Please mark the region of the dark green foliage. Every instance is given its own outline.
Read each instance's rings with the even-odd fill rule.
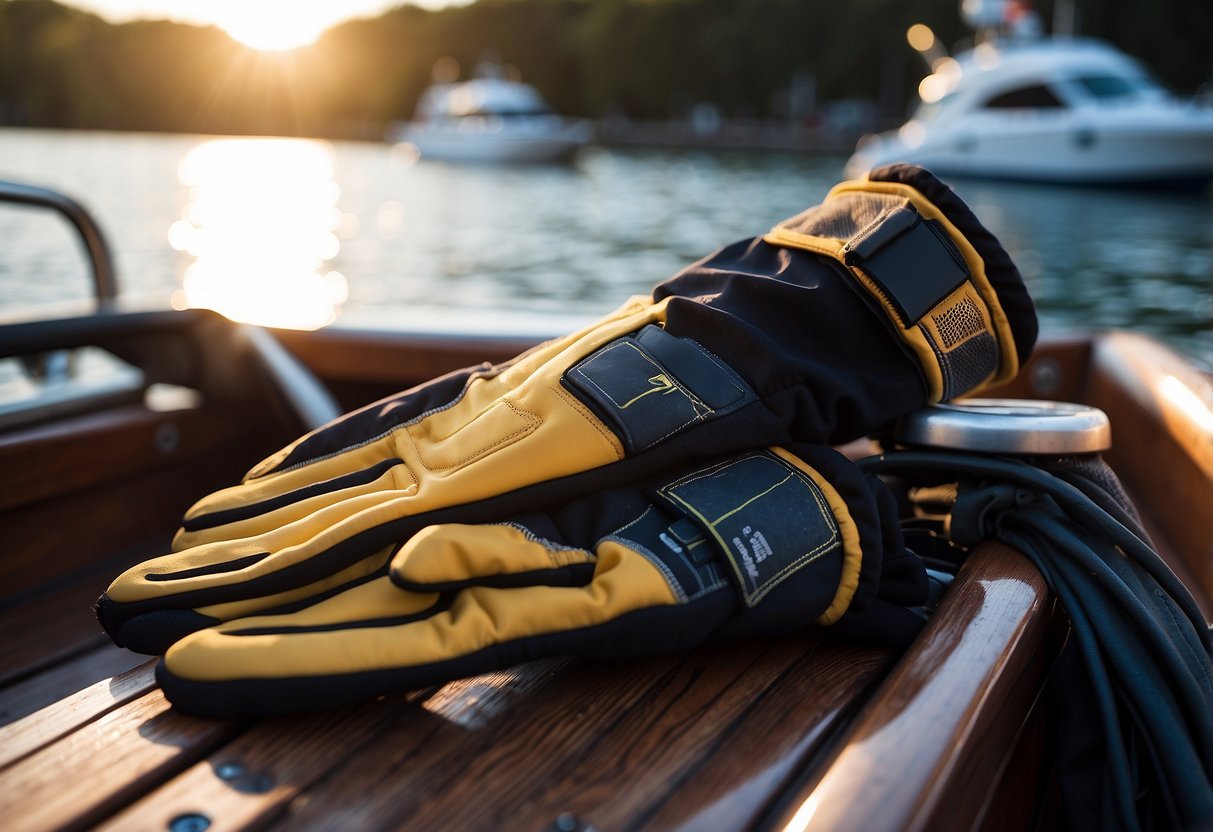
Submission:
[[[515,68],[562,112],[584,116],[624,115],[636,118],[682,117],[698,102],[712,102],[727,116],[765,117],[786,114],[789,88],[797,78],[819,102],[848,98],[877,101],[886,119],[902,115],[924,66],[904,42],[904,32],[912,22],[929,22],[944,43],[956,44],[968,35],[954,0],[491,0],[434,12],[402,5],[372,20],[352,20],[329,31],[312,47],[285,54],[259,53],[235,42],[219,29],[153,21],[112,25],[92,15],[45,0],[0,0],[0,124],[176,131],[378,136],[385,122],[409,116],[439,57],[454,57],[466,75],[489,53]],[[1082,33],[1105,37],[1146,60],[1171,87],[1189,94],[1212,76],[1213,9],[1206,0],[1178,0],[1162,5],[1139,2],[1135,11],[1088,2],[1079,10]],[[1046,23],[1052,16],[1052,2],[1041,2]]]

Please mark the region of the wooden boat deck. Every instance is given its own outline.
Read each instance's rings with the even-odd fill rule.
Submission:
[[[921,639],[904,655],[835,641],[815,629],[787,638],[719,644],[676,657],[620,663],[550,660],[325,713],[239,722],[197,719],[173,711],[154,684],[150,661],[109,645],[88,606],[117,570],[163,548],[184,507],[199,495],[227,483],[292,432],[270,405],[199,386],[208,394],[193,406],[157,411],[137,402],[0,435],[0,516],[5,548],[0,567],[0,799],[6,829],[156,829],[177,832],[245,828],[656,829],[836,829],[1049,828],[1056,804],[1047,762],[1049,715],[1040,691],[1065,627],[1037,571],[1022,556],[996,543],[973,552]],[[1112,456],[1179,568],[1207,601],[1213,587],[1212,440],[1198,419],[1148,384],[1181,387],[1213,408],[1208,378],[1181,368],[1122,377],[1141,345],[1112,339],[1058,341],[1044,348],[1010,393],[1094,402],[1133,440]],[[349,406],[473,360],[496,360],[514,354],[521,344],[433,342],[335,332],[280,336]],[[89,335],[126,353],[130,333]]]

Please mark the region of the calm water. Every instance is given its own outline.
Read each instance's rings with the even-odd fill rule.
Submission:
[[[500,325],[528,312],[599,315],[728,241],[756,234],[821,199],[839,177],[843,158],[767,154],[588,151],[571,167],[503,169],[419,162],[384,145],[149,135],[0,130],[0,177],[57,187],[77,197],[96,213],[114,246],[124,298],[137,305],[206,305],[235,317],[273,324],[316,326],[333,319],[356,325],[440,324],[445,314],[483,313]],[[1150,332],[1213,367],[1213,201],[1207,196],[1169,196],[961,182],[955,186],[1005,244],[1027,277],[1047,330],[1118,327]],[[44,213],[0,206],[0,318],[49,315],[48,305],[89,296],[87,273],[67,227]]]

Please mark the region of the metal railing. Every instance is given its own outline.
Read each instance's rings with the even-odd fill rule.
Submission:
[[[114,300],[118,293],[117,280],[110,251],[100,227],[88,211],[77,201],[59,192],[46,188],[8,181],[0,180],[0,201],[49,208],[59,213],[77,230],[83,242],[91,270],[96,298],[103,303]]]

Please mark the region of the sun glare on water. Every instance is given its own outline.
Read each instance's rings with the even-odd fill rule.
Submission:
[[[182,216],[168,231],[170,245],[193,259],[184,272],[182,289],[173,297],[173,306],[210,308],[236,321],[279,327],[313,329],[331,323],[347,294],[346,279],[327,265],[341,249],[338,235],[343,215],[337,207],[339,188],[334,180],[331,148],[321,142],[290,139],[217,139],[198,145],[182,161],[178,176],[189,197]]]

